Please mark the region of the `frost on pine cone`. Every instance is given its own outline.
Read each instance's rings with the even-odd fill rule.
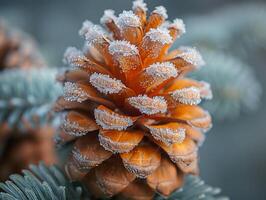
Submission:
[[[24,33],[20,32],[19,30],[13,29],[9,27],[0,19],[0,70],[8,68],[28,68],[34,66],[43,66],[45,63],[43,58],[37,49],[36,46],[35,42],[28,36]]]
[[[117,196],[123,199],[152,199],[155,192],[167,197],[175,190],[182,186],[184,174],[198,174],[198,148],[204,139],[204,134],[211,126],[211,118],[208,112],[198,106],[202,99],[209,99],[212,95],[209,84],[185,78],[186,73],[203,65],[204,61],[196,49],[188,47],[182,47],[172,51],[168,51],[173,42],[185,32],[185,27],[182,20],[176,19],[172,22],[166,21],[167,17],[166,9],[162,6],[157,6],[146,20],[147,7],[142,0],[133,1],[133,11],[123,11],[117,18],[112,10],[106,10],[101,20],[106,29],[89,21],[85,21],[79,33],[85,38],[85,44],[83,52],[72,46],[66,50],[64,61],[72,67],[57,78],[64,83],[64,95],[57,100],[55,109],[64,113],[62,117],[62,131],[59,142],[64,143],[74,141],[74,146],[66,166],[66,173],[74,180],[82,180],[96,197],[108,197]]]

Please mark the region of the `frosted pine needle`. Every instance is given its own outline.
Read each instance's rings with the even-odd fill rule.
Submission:
[[[66,82],[64,85],[63,91],[64,93],[64,99],[67,101],[76,101],[80,103],[86,100],[87,100],[87,95],[82,89],[77,86],[77,84],[70,82]]]
[[[178,72],[174,65],[170,62],[164,62],[160,63],[158,62],[151,65],[147,68],[146,69],[146,73],[151,76],[155,78],[156,80],[157,76],[159,78],[168,79],[172,77],[177,77],[178,73]]]
[[[151,13],[155,13],[162,16],[164,19],[167,19],[168,17],[166,8],[163,6],[157,6],[153,12]]]
[[[115,56],[116,55],[130,56],[139,54],[139,52],[136,46],[131,44],[127,41],[119,41],[115,40],[117,41],[113,41],[110,43],[109,50],[110,54]]]
[[[150,29],[150,31],[146,33],[145,37],[151,38],[149,39],[154,42],[158,42],[162,44],[168,44],[172,43],[172,38],[169,33],[169,30],[168,30],[164,28],[160,27],[161,28],[154,29]]]
[[[100,20],[101,25],[102,24],[105,24],[109,22],[114,21],[116,20],[116,16],[114,15],[115,11],[111,9],[108,9],[104,11],[104,14]]]
[[[128,117],[123,116],[115,113],[108,112],[104,110],[98,109],[96,108],[94,111],[94,116],[96,120],[96,123],[102,127],[103,129],[116,130],[124,130],[128,127],[132,125],[133,125],[133,121]]]
[[[74,47],[68,47],[64,54],[63,62],[66,64],[68,64],[74,67],[78,67],[80,66],[79,61],[85,60],[86,58],[83,53],[83,52]]]
[[[143,0],[136,0],[132,2],[134,3],[133,4],[132,9],[134,10],[138,8],[139,8],[144,11],[147,11],[148,10],[147,5]]]
[[[201,55],[197,50],[198,49],[184,46],[179,48],[179,50],[183,51],[182,52],[182,53],[177,56],[183,59],[187,62],[197,67],[201,67],[201,66],[205,65],[205,61],[203,59]]]
[[[119,14],[119,16],[116,22],[119,28],[123,31],[124,28],[127,27],[140,27],[141,25],[139,17],[136,15],[131,11],[123,11],[123,13]]]
[[[187,88],[179,89],[172,92],[171,95],[173,98],[175,100],[179,102],[184,104],[195,105],[199,104],[201,102],[201,98],[200,91],[198,88],[194,87],[189,87]]]
[[[128,98],[129,104],[138,109],[141,113],[149,115],[160,113],[165,113],[167,110],[167,105],[166,100],[162,97],[156,96],[152,98],[147,96],[148,95],[138,95],[140,96],[132,97]]]
[[[102,93],[107,94],[115,94],[120,92],[125,86],[121,81],[114,78],[112,78],[108,75],[106,75],[98,73],[93,73],[90,77],[90,82],[96,89]]]

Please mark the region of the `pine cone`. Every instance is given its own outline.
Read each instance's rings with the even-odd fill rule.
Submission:
[[[19,31],[15,29],[12,29],[9,27],[0,19],[0,70],[7,68],[28,68],[33,66],[37,66],[39,67],[45,65],[45,64],[44,60],[38,50],[37,50],[35,42],[28,36],[26,34]]]
[[[15,104],[18,102],[18,98],[9,99],[5,96],[0,101],[5,109],[1,109],[0,116],[1,120],[0,127],[0,181],[7,180],[8,176],[14,173],[18,173],[23,169],[28,168],[28,164],[37,164],[42,160],[47,164],[53,164],[56,160],[56,156],[52,138],[55,130],[51,127],[42,127],[44,128],[27,126],[23,131],[18,128],[17,123],[15,123],[11,126],[8,124],[17,119],[17,116],[22,116],[22,113],[29,109],[31,105],[27,104],[24,109],[20,106],[16,111],[12,105],[10,110],[8,107],[10,105],[5,106],[6,101],[10,100],[10,104]],[[35,45],[34,41],[24,34],[14,29],[9,28],[0,20],[0,74],[1,70],[12,71],[9,69],[18,68],[28,70],[33,67],[41,67],[44,65],[44,61],[42,57],[39,53]],[[15,91],[11,89],[10,93],[23,93],[22,88],[26,85],[18,85],[22,87],[16,87]],[[6,91],[10,88],[5,85],[1,85]],[[27,96],[29,98],[24,102],[33,100],[32,96]],[[25,125],[29,124],[25,118]],[[31,86],[28,90],[33,90]],[[15,82],[19,80],[11,80]],[[40,119],[36,119],[37,122]]]
[[[22,169],[26,169],[31,164],[37,164],[41,161],[47,164],[54,164],[56,161],[56,154],[55,150],[53,146],[53,140],[52,140],[54,133],[54,129],[50,127],[43,127],[42,129],[27,132],[26,134],[10,133],[10,137],[5,141],[5,147],[2,152],[0,156],[0,181],[4,181],[7,180],[8,176],[14,173],[20,173]]]
[[[152,199],[156,192],[168,197],[173,191],[182,186],[184,174],[198,174],[198,147],[204,139],[203,133],[211,127],[211,118],[209,114],[197,105],[203,99],[209,99],[211,95],[210,86],[206,83],[184,78],[186,73],[199,67],[205,63],[195,48],[184,47],[168,52],[173,42],[185,32],[185,27],[182,20],[177,19],[172,23],[165,21],[167,17],[166,10],[163,6],[156,7],[146,21],[146,4],[140,0],[133,2],[133,11],[124,11],[117,18],[112,10],[106,10],[101,20],[107,31],[98,25],[85,21],[79,33],[86,41],[83,52],[71,46],[66,50],[64,61],[73,67],[57,78],[64,83],[64,95],[58,99],[54,109],[58,111],[63,111],[62,124],[63,131],[60,136],[60,142],[67,142],[74,141],[74,147],[65,168],[68,175],[74,180],[82,180],[96,197],[109,197],[116,196],[123,199]]]

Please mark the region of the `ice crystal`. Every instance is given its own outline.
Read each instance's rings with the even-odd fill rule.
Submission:
[[[90,82],[96,89],[102,93],[107,94],[116,94],[120,92],[125,86],[121,81],[114,78],[112,78],[108,75],[98,73],[94,72],[90,77]]]
[[[139,17],[136,15],[131,11],[123,11],[119,16],[116,22],[118,27],[123,31],[124,28],[127,27],[140,27],[141,25]]]
[[[64,85],[63,92],[64,90],[64,99],[67,101],[76,101],[80,103],[86,100],[87,100],[87,95],[81,88],[77,86],[77,84],[70,82],[66,82]]]
[[[80,35],[85,37],[85,38],[88,42],[89,45],[91,45],[103,38],[106,33],[102,27],[98,25],[96,25],[91,22],[87,20],[84,23],[83,21],[83,25],[79,32]]]
[[[166,100],[162,97],[156,96],[152,98],[147,96],[148,95],[138,95],[140,96],[132,97],[128,98],[129,104],[138,109],[141,113],[149,115],[160,113],[165,113],[167,110],[167,105]]]
[[[132,9],[134,10],[138,8],[143,9],[141,10],[147,11],[148,10],[147,5],[143,0],[137,0],[133,1],[133,4]]]
[[[111,9],[108,9],[104,11],[104,14],[100,20],[101,25],[102,24],[105,24],[111,21],[115,21],[116,20],[116,16],[114,15],[115,11]]]
[[[170,28],[174,28],[180,31],[180,35],[184,34],[185,32],[186,34],[186,30],[185,25],[182,19],[180,19],[176,18],[173,22],[174,23],[170,23],[169,26]]]
[[[168,145],[175,143],[182,143],[184,141],[186,134],[186,130],[183,128],[171,129],[173,128],[155,128],[151,126],[147,126],[147,127],[150,131],[150,132],[154,138],[167,144]],[[174,139],[172,138],[167,139],[169,138],[164,137],[164,135],[170,135],[175,136],[173,135],[177,135],[179,136]]]
[[[176,90],[171,93],[172,98],[177,101],[184,104],[195,105],[199,104],[201,102],[201,98],[200,91],[198,88],[194,87],[189,87],[185,88]]]
[[[201,93],[201,97],[205,99],[210,100],[214,97],[213,96],[210,84],[209,83],[204,81],[200,81],[200,82],[202,86],[200,90],[201,90],[200,93]]]
[[[79,126],[79,124],[77,122],[71,121],[67,118],[65,114],[64,114],[61,119],[62,128],[67,134],[75,136],[83,136],[87,134],[89,132],[84,128]]]
[[[113,112],[108,112],[104,110],[99,109],[95,109],[94,111],[94,115],[96,120],[96,123],[102,127],[103,129],[116,130],[124,130],[128,127],[132,125],[133,125],[133,121],[128,117],[117,114]]]
[[[74,147],[72,151],[72,153],[76,166],[77,164],[79,168],[82,169],[90,169],[91,163],[92,161],[86,156],[81,154],[80,150],[76,147]]]
[[[151,13],[155,13],[162,16],[164,19],[167,19],[168,17],[166,8],[163,6],[157,6],[153,12]]]
[[[111,42],[109,47],[109,51],[111,55],[115,55],[130,56],[139,54],[139,52],[136,46],[129,43],[128,41],[116,40]]]
[[[74,67],[78,67],[81,65],[77,62],[79,61],[87,59],[86,58],[83,53],[83,52],[74,47],[68,47],[64,54],[63,62],[66,64],[68,64]]]
[[[205,65],[205,63],[202,57],[198,51],[194,48],[184,46],[179,48],[179,50],[183,51],[182,52],[182,53],[177,56],[183,59],[187,62],[197,67],[201,67],[201,66]]]
[[[164,62],[160,63],[158,62],[151,65],[145,70],[147,74],[155,78],[155,80],[158,76],[158,78],[162,78],[166,80],[172,77],[176,77],[178,74],[178,72],[173,63],[169,62]]]
[[[172,43],[172,38],[169,33],[169,30],[165,29],[167,28],[159,27],[161,28],[154,29],[150,29],[150,31],[146,33],[145,37],[151,38],[149,39],[154,42],[158,42],[162,44],[167,44]]]

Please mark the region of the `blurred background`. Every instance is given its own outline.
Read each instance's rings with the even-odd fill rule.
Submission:
[[[207,63],[206,67],[198,72],[191,75],[199,79],[211,82],[214,94],[213,101],[205,105],[214,117],[214,125],[211,131],[207,133],[207,138],[201,149],[200,160],[201,176],[208,184],[222,188],[224,194],[233,199],[248,200],[252,199],[261,200],[266,199],[266,128],[265,124],[266,120],[265,88],[266,84],[266,1],[221,0],[203,0],[199,1],[189,0],[184,1],[164,0],[146,0],[150,12],[156,5],[164,5],[168,11],[169,19],[182,18],[187,26],[187,32],[174,46],[184,45],[195,46],[200,49]],[[65,50],[69,46],[81,47],[83,41],[78,35],[78,31],[85,18],[98,23],[103,11],[110,8],[115,10],[118,15],[123,9],[131,9],[131,0],[99,0],[95,1],[89,0],[72,1],[68,0],[0,0],[0,17],[5,19],[10,26],[14,26],[28,33],[35,38],[49,66],[62,66],[62,56]]]

